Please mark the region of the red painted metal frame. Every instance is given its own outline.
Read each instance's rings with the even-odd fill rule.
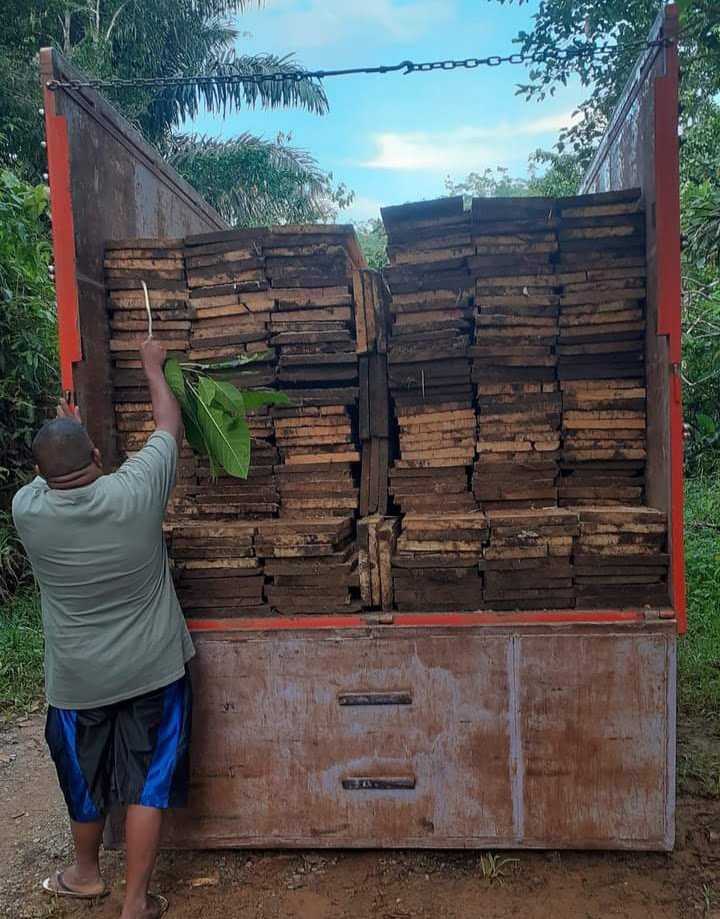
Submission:
[[[75,241],[70,176],[69,144],[66,118],[56,112],[56,94],[43,86],[49,182],[51,195],[50,200],[56,285],[61,385],[64,392],[74,394],[73,364],[82,360],[82,351],[78,307],[78,290],[76,272]],[[50,78],[50,74],[43,73],[43,82]]]
[[[392,613],[392,624],[384,625],[381,621],[373,622],[373,614],[338,616],[312,616],[257,618],[189,619],[188,624],[190,631],[203,632],[314,630],[361,629],[394,627],[441,627],[504,626],[543,624],[574,624],[637,623],[647,621],[643,610],[595,610],[583,611],[573,610],[561,611],[491,612],[467,613]],[[675,614],[673,609],[662,609],[657,611],[659,619],[673,619]]]
[[[670,436],[670,513],[672,597],[680,634],[687,631],[683,519],[684,506],[683,465],[684,438],[681,378],[681,311],[682,297],[681,274],[681,224],[680,219],[678,123],[679,115],[679,62],[677,44],[665,48],[665,74],[655,80],[656,261],[658,276],[658,317],[657,334],[668,336],[669,358],[671,365],[671,385],[668,404]],[[665,38],[676,39],[679,31],[677,6],[669,6],[665,13]]]

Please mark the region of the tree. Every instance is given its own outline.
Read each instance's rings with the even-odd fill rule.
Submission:
[[[389,264],[387,253],[387,236],[381,219],[375,218],[355,226],[359,244],[365,256],[369,267],[376,270],[381,270]]]
[[[193,135],[173,135],[165,146],[165,155],[170,162],[230,224],[247,226],[333,222],[339,208],[347,207],[352,202],[352,194],[344,185],[332,186],[332,174],[323,173],[309,154],[289,146],[290,136],[281,135],[273,142],[267,142],[247,134],[229,141],[219,141]]]
[[[4,139],[0,139],[0,159],[23,166],[27,174],[39,175],[43,168],[39,157],[38,78],[30,78],[39,44],[56,44],[82,72],[96,78],[180,77],[201,74],[240,78],[233,82],[165,86],[160,89],[141,87],[108,88],[106,94],[161,152],[179,158],[186,178],[215,200],[223,200],[227,213],[236,221],[255,211],[264,211],[276,188],[280,198],[287,192],[289,176],[293,176],[292,205],[287,209],[288,219],[304,210],[300,203],[304,191],[308,196],[305,209],[312,219],[331,218],[335,209],[348,199],[347,189],[333,187],[331,177],[323,173],[311,157],[280,138],[271,145],[247,134],[226,142],[191,134],[175,134],[203,108],[220,115],[247,107],[299,106],[321,115],[329,108],[322,84],[310,79],[257,82],[241,79],[245,74],[278,72],[297,76],[304,72],[293,56],[238,55],[234,47],[239,34],[230,18],[249,5],[249,0],[93,0],[79,4],[49,0],[49,12],[36,0],[29,0],[29,11],[23,11],[23,0],[12,0],[19,6],[20,20],[10,39],[0,38],[0,74],[19,66],[23,77],[10,98],[0,103],[0,114],[5,115]],[[266,171],[262,199],[255,208],[248,206],[247,188],[261,188],[256,180],[257,159],[263,157]],[[247,206],[230,208],[227,203],[233,198]]]
[[[51,255],[47,191],[43,186],[30,185],[8,170],[0,170],[0,510],[6,508],[12,492],[32,468],[30,449],[35,430],[52,402],[51,394],[56,386],[56,324],[53,286],[49,273]]]
[[[481,172],[472,172],[460,181],[454,181],[448,176],[445,181],[445,189],[448,195],[462,195],[468,203],[472,197],[518,197],[535,196],[562,197],[577,194],[582,180],[583,172],[580,157],[569,152],[559,153],[551,151],[538,150],[529,157],[527,178],[513,177],[506,167],[487,168]]]
[[[530,176],[528,183],[528,192],[532,195],[551,197],[566,197],[578,194],[584,174],[580,157],[575,154],[567,152],[559,153],[551,151],[537,150],[530,158],[529,164]]]
[[[448,176],[445,180],[445,189],[448,195],[461,195],[465,198],[480,197],[503,197],[528,196],[528,183],[527,179],[513,178],[506,167],[496,167],[495,169],[487,168],[481,172],[472,172],[459,182],[454,181]]]
[[[579,0],[571,3],[541,0],[531,32],[521,31],[516,39],[524,53],[539,56],[541,60],[531,65],[528,82],[520,85],[518,91],[530,100],[542,101],[575,76],[588,90],[588,96],[579,108],[581,120],[560,134],[560,151],[569,144],[586,163],[605,127],[637,58],[639,46],[645,41],[659,8],[658,0]],[[715,100],[720,90],[720,19],[717,14],[717,0],[680,0],[682,23],[681,53],[683,72],[682,91],[684,128],[687,135],[703,132],[709,118],[717,117],[718,107]],[[602,56],[577,56],[567,60],[558,59],[555,51],[589,43],[617,45],[617,50]],[[521,6],[529,0],[496,0],[505,5],[516,3]]]
[[[683,366],[685,408],[691,431],[687,452],[691,470],[720,466],[720,268],[720,27],[717,0],[679,0],[682,27],[679,47],[682,71],[681,94],[681,126],[684,142],[681,153],[683,232],[686,240],[683,255],[684,304],[683,309]],[[636,60],[638,43],[643,43],[659,8],[655,0],[580,0],[572,3],[541,0],[532,31],[520,33],[517,39],[525,53],[541,56],[541,60],[530,68],[529,81],[518,89],[529,99],[542,100],[572,77],[579,77],[589,94],[580,107],[581,121],[561,133],[557,155],[563,156],[569,145],[581,167],[588,162]],[[599,57],[581,57],[566,61],[558,60],[553,51],[589,41],[618,43],[618,51]],[[526,0],[497,0],[505,4]]]

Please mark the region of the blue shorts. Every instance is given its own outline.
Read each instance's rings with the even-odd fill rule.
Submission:
[[[107,706],[80,710],[49,708],[45,733],[71,819],[77,822],[91,822],[103,819],[114,804],[137,804],[156,808],[185,807],[188,795],[192,697],[190,678],[187,673],[177,681],[157,690]]]

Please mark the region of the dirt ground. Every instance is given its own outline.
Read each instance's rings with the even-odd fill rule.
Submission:
[[[719,750],[720,737],[709,735],[706,725],[684,726],[679,764],[682,782],[678,811],[678,843],[674,854],[495,853],[355,852],[283,852],[161,853],[154,885],[170,899],[173,919],[407,919],[503,919],[520,915],[523,919],[683,919],[689,917],[720,919],[720,799],[707,796],[709,779],[694,767]],[[0,915],[21,919],[76,919],[110,919],[119,915],[124,861],[120,852],[104,852],[103,865],[114,894],[102,904],[72,904],[52,900],[40,893],[40,881],[69,855],[69,844],[63,807],[43,741],[41,717],[35,716],[0,727]]]

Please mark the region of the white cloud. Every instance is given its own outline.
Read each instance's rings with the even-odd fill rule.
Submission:
[[[490,127],[464,125],[447,132],[384,132],[372,136],[377,150],[373,158],[361,164],[369,168],[390,170],[447,172],[478,169],[507,163],[510,156],[520,153],[523,158],[531,151],[526,149],[523,140],[547,134],[554,134],[562,128],[570,126],[574,120],[571,112],[564,112],[528,121],[502,122]]]
[[[276,44],[298,50],[340,45],[343,41],[356,40],[361,32],[364,37],[399,42],[411,42],[427,34],[439,25],[451,21],[455,12],[455,0],[343,0],[289,0],[267,0],[265,9],[272,14],[274,22],[273,34]]]
[[[380,218],[380,208],[384,205],[380,201],[357,194],[353,201],[349,207],[340,211],[337,218],[338,223],[350,223],[363,222],[373,218]]]

